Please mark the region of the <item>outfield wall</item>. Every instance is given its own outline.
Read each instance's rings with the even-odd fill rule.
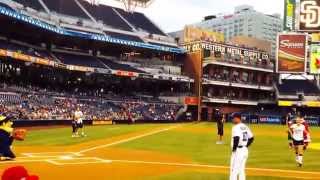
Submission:
[[[257,115],[242,115],[242,118],[245,122],[253,124],[274,124],[285,125],[286,123],[286,121],[284,117],[282,116],[275,116]],[[320,117],[305,117],[304,119],[307,121],[310,126],[320,126]],[[231,119],[228,120],[231,121]]]
[[[71,126],[72,121],[70,120],[18,120],[14,121],[14,127],[37,127],[46,126]],[[242,118],[245,123],[254,124],[273,124],[284,125],[286,124],[285,119],[281,116],[273,116],[253,115],[242,115]],[[180,121],[158,120],[140,120],[136,121],[124,120],[106,121],[102,121],[84,120],[85,125],[96,125],[117,124],[135,124],[156,123],[171,123],[188,122],[192,122],[194,121],[188,120]],[[305,119],[311,127],[312,126],[319,126],[320,128],[320,117],[306,117]],[[229,116],[227,120],[228,122],[232,121],[231,117]]]
[[[70,120],[18,120],[14,121],[14,127],[34,127],[53,126],[71,126],[72,121]],[[153,123],[169,123],[188,122],[193,122],[191,121],[180,121],[160,120],[140,120],[134,121],[128,120],[124,120],[104,121],[98,121],[88,120],[84,120],[84,123],[87,125],[93,125],[120,124],[134,124]]]

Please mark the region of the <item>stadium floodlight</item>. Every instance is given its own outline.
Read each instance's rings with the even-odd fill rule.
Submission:
[[[124,4],[124,7],[127,12],[134,12],[134,11],[136,7],[146,8],[155,0],[114,0],[112,1],[116,1]],[[101,1],[104,1],[102,0],[86,0],[88,1],[92,4],[96,4],[96,5],[100,4]]]
[[[119,1],[123,3],[125,7],[125,9],[129,12],[134,12],[135,8],[138,7],[146,8],[147,7],[154,1],[152,0],[117,0],[115,1]]]

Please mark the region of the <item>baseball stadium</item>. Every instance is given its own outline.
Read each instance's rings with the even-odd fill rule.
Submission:
[[[186,24],[179,32],[168,33],[144,13],[137,10],[147,8],[155,2],[148,0],[116,0],[117,6],[93,0],[0,0],[0,180],[7,180],[91,180],[150,180],[275,180],[320,179],[320,17],[314,17],[320,7],[320,0],[284,0],[284,17],[260,13],[247,5],[236,7],[234,14],[206,16],[202,22],[194,25]],[[261,27],[271,37],[266,40],[251,32]],[[268,22],[256,21],[250,17],[261,18]]]

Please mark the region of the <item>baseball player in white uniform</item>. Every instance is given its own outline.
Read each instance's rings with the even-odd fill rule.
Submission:
[[[86,136],[83,128],[84,126],[83,121],[84,115],[82,111],[81,111],[79,107],[78,106],[75,112],[74,111],[74,116],[76,124],[77,129],[76,132],[77,137],[78,135],[79,128],[81,131],[81,136],[84,136],[82,137]]]
[[[299,117],[296,119],[296,123],[291,125],[289,131],[292,137],[293,141],[293,143],[296,155],[296,160],[298,167],[302,167],[303,162],[304,144],[305,137],[306,137],[308,133],[306,128],[305,125],[301,124],[303,123],[303,119]]]
[[[230,180],[240,180],[244,180],[246,179],[245,170],[246,163],[248,156],[248,147],[253,143],[254,139],[253,133],[251,131],[246,125],[241,122],[241,114],[235,113],[233,115],[233,121],[234,125],[232,129],[232,137],[231,141],[232,151],[230,169]]]

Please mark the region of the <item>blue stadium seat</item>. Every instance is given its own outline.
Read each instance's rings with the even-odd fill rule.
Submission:
[[[112,7],[104,5],[99,5],[99,6],[88,3],[90,2],[84,1],[80,1],[80,2],[93,17],[97,20],[101,20],[106,25],[116,29],[119,29],[127,31],[132,31],[132,28],[115,12]]]
[[[91,56],[84,56],[76,55],[61,53],[54,53],[58,59],[62,62],[66,64],[72,65],[76,65],[89,67],[98,68],[106,68],[105,65],[104,65],[98,61],[95,57]]]
[[[13,11],[15,10],[11,8],[11,7],[4,3],[0,2],[0,7],[3,7]]]
[[[307,95],[319,95],[320,93],[320,91],[316,84],[308,80],[283,80],[281,84],[278,84],[278,89],[280,93],[285,94],[295,94],[298,92],[302,92]]]
[[[111,69],[115,70],[119,70],[132,72],[141,73],[145,73],[145,72],[134,68],[129,65],[124,64],[120,64],[115,62],[111,60],[104,59],[100,59],[103,63]]]
[[[43,0],[43,1],[49,9],[51,11],[57,12],[58,13],[67,15],[76,17],[78,18],[89,19],[89,18],[82,9],[78,6],[74,0]]]
[[[137,36],[130,35],[117,33],[108,31],[105,31],[106,35],[108,35],[114,38],[126,40],[130,41],[143,42],[142,39]]]
[[[137,28],[135,29],[141,29],[151,34],[156,34],[166,36],[168,36],[163,32],[144,15],[144,14],[136,12],[133,13],[124,11],[124,10],[119,8],[115,8],[120,14],[134,26]]]

